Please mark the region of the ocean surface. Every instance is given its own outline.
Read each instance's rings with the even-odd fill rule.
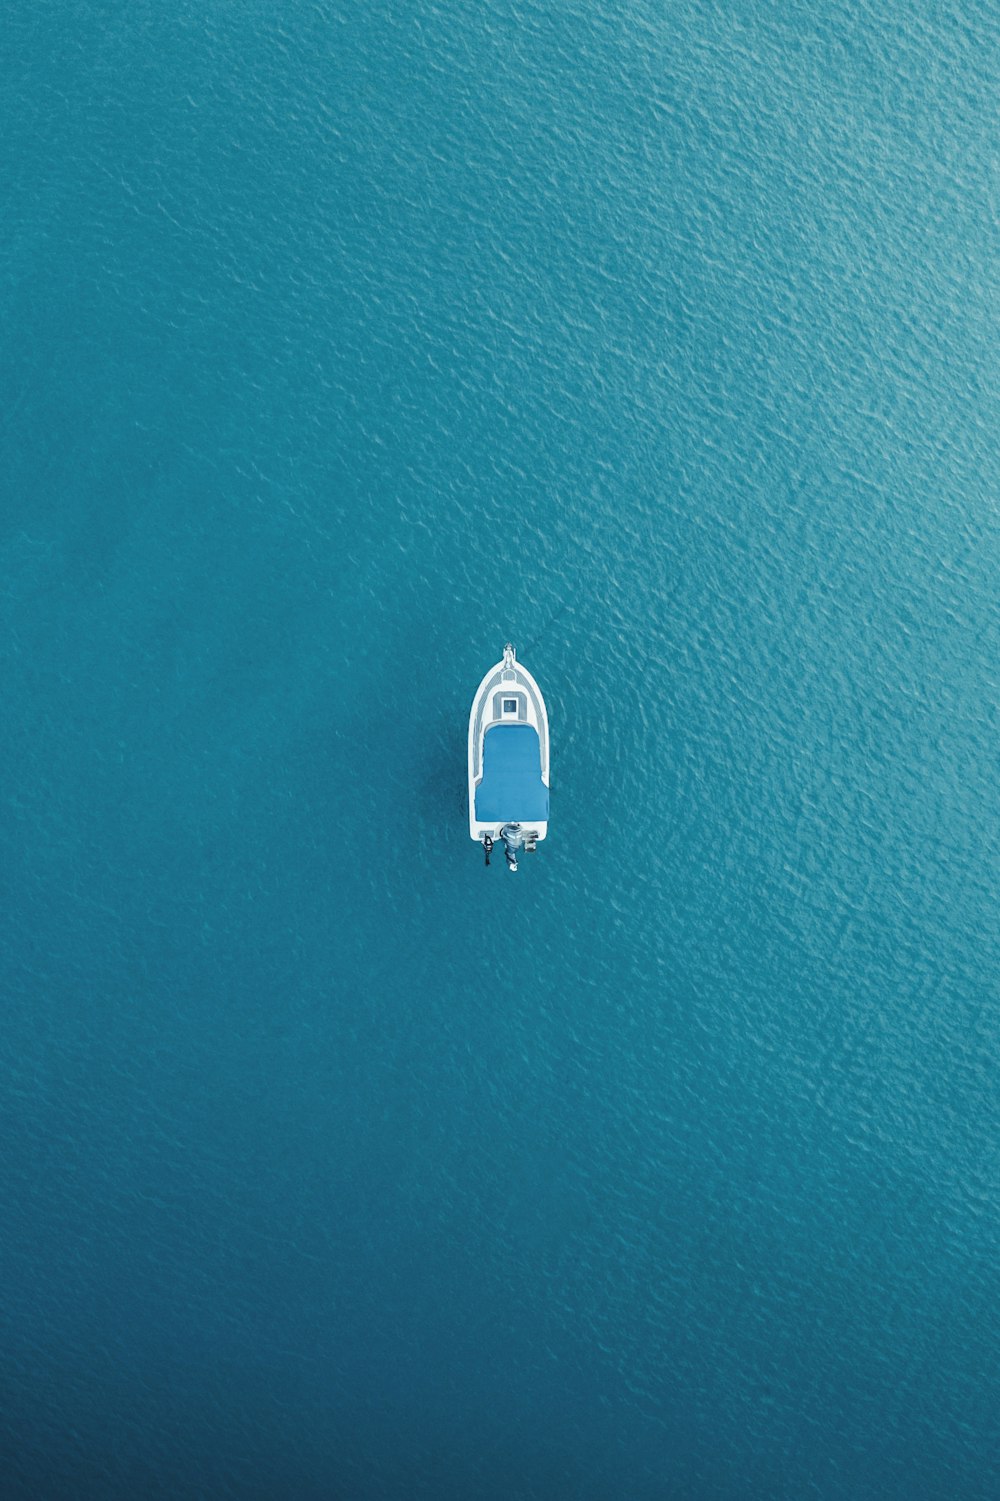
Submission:
[[[12,1501],[254,1498],[261,1501],[995,1501],[1000,1494],[1000,828],[997,803],[1000,525],[996,175],[1000,29],[987,0],[746,4],[587,0],[12,1],[4,10],[0,200],[0,799],[0,1489]],[[471,694],[509,638],[546,693],[553,741],[551,834],[514,880],[467,837],[465,739]]]

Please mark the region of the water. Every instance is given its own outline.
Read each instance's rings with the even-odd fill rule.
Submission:
[[[14,0],[5,49],[0,584],[3,647],[2,1418],[5,1494],[15,1497],[232,1497],[526,1501],[993,1498],[1000,1493],[998,1116],[996,243],[989,208],[998,36],[987,4],[713,6],[330,3],[58,6]],[[473,689],[509,637],[547,695],[554,745],[551,836],[516,879],[483,863],[465,827],[465,721]]]

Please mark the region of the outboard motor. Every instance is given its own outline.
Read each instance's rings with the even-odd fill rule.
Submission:
[[[500,832],[505,844],[505,852],[507,864],[512,874],[518,871],[517,854],[525,847],[525,843],[520,824],[509,824],[503,826]]]

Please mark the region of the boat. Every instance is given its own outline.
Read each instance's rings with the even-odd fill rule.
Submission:
[[[470,838],[483,845],[488,866],[494,844],[503,840],[508,870],[517,872],[517,856],[523,851],[531,853],[546,836],[549,813],[549,733],[546,707],[535,679],[517,659],[513,644],[505,644],[503,659],[486,672],[474,697],[469,719],[468,768]]]

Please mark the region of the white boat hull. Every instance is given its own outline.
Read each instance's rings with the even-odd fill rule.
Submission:
[[[533,677],[516,659],[513,647],[507,646],[503,660],[485,673],[474,698],[470,714],[468,744],[469,826],[471,839],[481,843],[487,837],[498,841],[504,826],[518,821],[529,844],[546,837],[548,820],[549,738],[547,711],[539,688]],[[519,804],[517,794],[505,803],[480,795],[480,808],[477,814],[477,792],[483,788],[484,762],[489,773],[486,736],[502,726],[531,727],[537,736],[538,776],[540,780]],[[536,816],[543,806],[545,810],[544,819]],[[527,816],[520,816],[519,807],[524,807]],[[535,746],[528,735],[524,742]]]

